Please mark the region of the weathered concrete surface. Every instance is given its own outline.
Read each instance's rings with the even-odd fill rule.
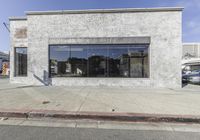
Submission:
[[[21,19],[17,18],[19,19],[13,20],[10,22],[10,40],[11,44],[10,51],[10,80],[11,82],[18,81],[21,83],[25,83],[29,82],[26,80],[29,78],[25,77],[14,77],[15,73],[14,68],[14,53],[15,47],[28,47],[28,43],[27,28],[27,23],[26,19],[22,18],[24,19],[19,18]]]
[[[0,83],[0,108],[6,109],[41,110],[58,110],[78,112],[82,111],[91,112],[122,112],[154,114],[184,115],[196,115],[200,116],[200,104],[199,100],[200,96],[200,86],[190,88],[176,89],[152,89],[148,88],[144,89],[140,88],[134,89],[130,87],[126,88],[122,87],[89,87],[83,87],[55,86],[29,86],[13,84],[8,84],[8,80]],[[44,101],[49,101],[49,103],[43,104]]]
[[[144,12],[140,11],[126,11],[126,9],[122,12],[99,12],[79,14],[78,13],[46,14],[31,14],[27,15],[27,21],[26,21],[28,29],[28,78],[19,78],[13,77],[13,65],[11,68],[11,82],[28,83],[38,85],[45,84],[42,82],[48,74],[48,47],[51,39],[80,38],[91,38],[122,37],[150,37],[151,39],[149,52],[150,58],[150,78],[146,79],[122,78],[58,78],[49,79],[54,85],[85,86],[98,86],[102,85],[107,86],[121,86],[144,87],[163,87],[174,88],[181,87],[181,57],[182,53],[181,48],[181,28],[182,21],[181,8],[172,10],[154,10],[153,12],[144,10]],[[15,26],[21,25],[21,19],[19,22],[11,21],[11,34],[16,30]],[[12,40],[11,51],[15,45]],[[13,61],[13,54],[11,54],[11,58]],[[61,39],[61,44],[63,44]]]

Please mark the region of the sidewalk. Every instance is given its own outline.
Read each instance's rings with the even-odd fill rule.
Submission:
[[[0,112],[4,110],[9,110],[34,111],[39,112],[47,110],[55,111],[60,112],[66,111],[67,112],[75,112],[81,114],[81,112],[87,112],[95,114],[99,113],[103,114],[107,113],[130,114],[146,114],[165,115],[193,116],[200,116],[200,86],[194,86],[190,85],[182,89],[145,89],[137,88],[139,89],[116,87],[71,87],[63,86],[59,87],[49,86],[30,86],[14,84],[9,84],[7,79],[0,79]]]

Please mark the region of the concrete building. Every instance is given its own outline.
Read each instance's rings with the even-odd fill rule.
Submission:
[[[43,84],[48,85],[86,86],[120,86],[143,87],[152,87],[156,88],[160,87],[175,88],[181,87],[181,69],[182,47],[181,37],[182,31],[182,8],[172,7],[174,8],[146,8],[124,9],[85,10],[55,11],[32,11],[26,12],[26,17],[10,17],[11,42],[10,57],[10,81],[14,83],[25,83],[37,85]]]

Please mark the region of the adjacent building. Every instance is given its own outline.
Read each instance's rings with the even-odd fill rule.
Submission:
[[[182,58],[182,68],[186,69],[184,68],[186,68],[192,71],[195,70],[200,70],[200,43],[183,43],[183,49],[182,53],[183,51]]]
[[[172,7],[174,8],[146,8],[124,9],[79,10],[59,11],[32,11],[26,12],[26,17],[14,17],[10,18],[11,43],[10,56],[10,81],[14,83],[26,83],[36,85],[55,85],[78,86],[117,86],[146,87],[157,87],[177,88],[181,87],[181,69],[182,47],[181,37],[182,31],[182,8]]]
[[[2,52],[0,52],[0,75],[2,73],[3,69],[3,65],[4,63],[8,63],[9,61],[9,54]]]
[[[192,58],[200,58],[200,43],[183,43],[183,59]]]

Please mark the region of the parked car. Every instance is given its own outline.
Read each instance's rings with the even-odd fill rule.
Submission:
[[[188,82],[189,74],[186,74],[182,73],[182,83],[187,83]]]
[[[188,78],[188,82],[194,84],[200,84],[200,72],[196,74],[191,74]]]
[[[185,72],[183,70],[182,75],[182,82],[185,83],[200,84],[200,70],[193,70],[195,71]]]

